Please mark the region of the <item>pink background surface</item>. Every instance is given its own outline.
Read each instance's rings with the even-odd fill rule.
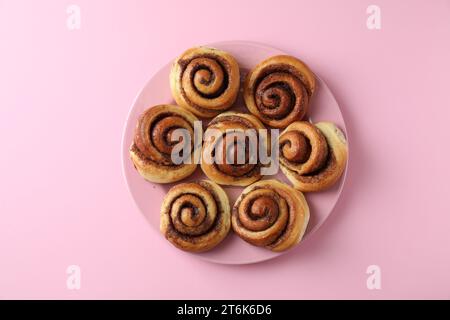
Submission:
[[[450,71],[450,1],[427,1],[297,1],[227,1],[214,8],[211,1],[165,1],[155,5],[149,1],[74,1],[82,10],[81,31],[69,31],[66,26],[68,1],[0,1],[0,140],[2,148],[0,163],[0,298],[309,298],[450,298],[450,266],[449,137],[450,100],[448,75]],[[154,72],[185,49],[194,45],[225,40],[246,40],[262,42],[303,58],[330,86],[342,108],[351,142],[351,159],[345,190],[330,219],[301,248],[269,262],[241,267],[210,264],[171,249],[138,211],[127,191],[121,169],[121,137],[125,120],[134,97]],[[371,3],[381,6],[382,28],[375,31],[366,29],[366,9]],[[74,263],[82,269],[81,290],[68,290],[66,286],[66,267]],[[366,267],[379,264],[382,274],[382,290],[368,290],[366,286]]]

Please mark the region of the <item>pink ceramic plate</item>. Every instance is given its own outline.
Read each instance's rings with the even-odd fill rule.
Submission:
[[[123,170],[129,190],[138,207],[153,227],[159,232],[159,215],[162,199],[168,190],[174,184],[162,185],[151,183],[140,177],[130,160],[128,151],[132,141],[135,125],[140,114],[150,106],[160,104],[174,104],[169,87],[169,74],[171,66],[171,61],[149,80],[137,97],[129,113],[123,136],[122,151]],[[190,255],[213,262],[225,264],[244,264],[260,262],[274,258],[282,254],[272,252],[263,248],[255,247],[245,242],[231,232],[229,236],[218,246],[210,252]],[[244,75],[259,62],[273,55],[285,54],[279,50],[264,45],[248,42],[234,41],[210,44],[209,46],[224,50],[232,54],[240,64],[242,74]],[[332,188],[324,192],[305,194],[312,214],[304,239],[306,239],[321,226],[330,214],[338,199],[345,180],[345,176]],[[313,99],[309,118],[314,122],[326,120],[334,122],[346,133],[345,123],[338,105],[333,95],[325,83],[318,77],[318,90]],[[238,187],[224,187],[232,204],[243,189]],[[199,166],[196,173],[187,180],[196,180],[205,178]],[[232,109],[237,110],[246,110],[241,97]],[[276,176],[266,177],[277,179],[288,183],[281,171]],[[165,250],[178,250],[168,242]],[[292,250],[301,250],[301,244]],[[184,251],[179,251],[181,255]]]

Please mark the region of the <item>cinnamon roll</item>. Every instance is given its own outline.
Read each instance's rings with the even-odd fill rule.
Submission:
[[[190,175],[195,171],[196,167],[195,161],[193,161],[194,137],[194,122],[199,120],[189,112],[176,106],[168,105],[157,105],[146,110],[139,118],[135,131],[134,141],[130,149],[130,157],[135,167],[142,177],[152,182],[163,183],[168,183],[178,181]],[[178,137],[174,135],[175,129],[183,129],[189,136],[185,142],[190,144],[191,153],[184,156],[192,158],[188,161],[182,161],[176,164],[172,160],[172,151],[175,145],[182,141],[183,137]]]
[[[298,59],[291,56],[279,55],[267,59],[256,66],[247,76],[244,83],[244,97],[245,103],[249,111],[256,116],[265,124],[275,128],[285,128],[292,122],[301,120],[305,115],[308,109],[309,102],[315,90],[316,86],[315,78],[308,66]]]
[[[238,198],[233,208],[231,221],[234,232],[247,242],[256,246],[261,246],[277,252],[287,250],[300,242],[306,230],[309,220],[310,215],[308,205],[302,193],[287,185],[275,180],[263,180],[255,183],[246,188]]]
[[[227,235],[230,229],[230,207],[227,195],[221,187],[210,181],[204,180],[197,183],[184,183],[171,188],[165,197],[161,209],[160,230],[168,240],[175,246],[183,250],[193,252],[201,252],[209,250],[213,248],[221,242]]]
[[[170,75],[170,83],[172,94],[177,104],[200,117],[211,118],[230,108],[237,98],[240,84],[240,73],[238,64],[234,58],[228,53],[221,50],[207,47],[196,47],[188,50],[175,60],[172,67]]]
[[[345,169],[346,165],[348,150],[347,143],[343,133],[337,128],[335,124],[328,122],[320,122],[314,125],[308,122],[295,122],[286,128],[279,138],[280,158],[280,165],[281,169],[296,189],[305,192],[320,191],[328,188],[338,181]]]
[[[209,124],[205,132],[202,153],[202,158],[201,167],[206,176],[210,179],[219,184],[237,186],[246,186],[260,179],[261,177],[261,164],[258,158],[258,147],[269,148],[269,138],[260,137],[258,134],[258,129],[264,129],[263,124],[256,118],[252,115],[232,112],[226,112],[214,118]]]

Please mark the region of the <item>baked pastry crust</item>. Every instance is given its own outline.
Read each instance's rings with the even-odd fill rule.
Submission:
[[[203,143],[201,167],[206,176],[213,181],[221,185],[240,186],[247,186],[261,178],[261,164],[258,157],[257,161],[249,161],[250,156],[250,143],[257,153],[252,153],[253,156],[257,155],[259,144],[264,144],[265,148],[269,148],[270,144],[270,138],[264,139],[258,135],[258,129],[264,129],[264,125],[255,117],[249,114],[238,113],[234,112],[226,112],[214,118],[209,124],[204,134],[205,138]],[[257,140],[256,144],[251,142],[245,147],[245,162],[239,165],[237,161],[229,163],[226,160],[231,158],[228,150],[223,150],[222,159],[216,153],[219,143],[226,147],[232,134],[245,134],[246,129],[251,129],[255,130]],[[216,130],[221,134],[219,139],[210,134]],[[208,156],[215,161],[207,160]]]
[[[238,198],[233,208],[231,221],[234,232],[244,240],[256,246],[262,246],[276,252],[283,251],[293,247],[300,242],[306,230],[310,218],[309,208],[305,198],[301,192],[277,180],[264,180],[255,183],[247,187]]]
[[[130,148],[130,157],[139,174],[147,180],[152,182],[161,183],[169,183],[178,181],[192,174],[197,167],[192,157],[190,163],[173,164],[171,157],[171,152],[173,147],[176,142],[171,141],[170,136],[174,129],[181,128],[186,129],[189,133],[191,137],[191,151],[193,151],[194,143],[194,122],[199,120],[195,116],[188,111],[177,106],[169,105],[157,105],[146,110],[139,118],[135,131],[134,141]],[[191,158],[195,152],[191,152]]]
[[[286,128],[284,132],[280,135],[280,165],[281,169],[296,189],[305,192],[323,191],[336,183],[342,175],[345,170],[348,156],[348,146],[344,135],[335,124],[328,122],[320,122],[314,125],[308,122],[295,122]]]
[[[230,108],[235,101],[239,92],[240,80],[240,73],[238,64],[234,57],[228,53],[218,49],[206,47],[196,47],[187,50],[180,56],[173,63],[170,75],[170,85],[173,97],[178,105],[188,110],[199,117],[210,118],[215,116]]]
[[[228,198],[223,189],[212,181],[204,180],[195,183],[183,183],[175,186],[169,190],[163,201],[161,209],[160,229],[163,235],[176,247],[183,250],[193,252],[202,252],[210,250],[219,244],[227,235],[230,229],[230,206]]]
[[[249,111],[260,119],[265,124],[275,128],[286,128],[291,122],[302,120],[308,110],[310,100],[316,89],[316,85],[315,76],[306,64],[300,60],[294,57],[285,55],[277,55],[269,58],[261,62],[252,70],[248,74],[244,82],[244,97],[245,103]]]

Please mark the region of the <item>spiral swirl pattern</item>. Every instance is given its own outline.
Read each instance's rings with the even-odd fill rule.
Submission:
[[[176,129],[183,129],[190,135],[191,152],[185,157],[192,157],[194,144],[194,122],[199,120],[196,117],[187,111],[175,106],[167,105],[159,105],[150,108],[142,114],[138,121],[135,132],[134,142],[130,150],[130,156],[136,168],[143,177],[150,181],[164,183],[177,181],[189,175],[195,170],[196,166],[192,160],[190,163],[174,164],[171,157],[174,146],[180,142],[173,134]]]
[[[315,90],[315,77],[308,67],[301,61],[293,57],[287,56],[274,56],[262,62],[248,74],[244,83],[244,98],[246,105],[250,112],[259,118],[263,123],[276,128],[284,128],[291,123],[297,120],[301,120],[307,112],[310,99]]]
[[[306,229],[309,219],[309,209],[305,199],[301,193],[291,187],[276,180],[264,180],[256,183],[246,188],[236,202],[233,208],[232,217],[232,228],[241,238],[250,243],[257,246],[263,246],[275,251],[283,251],[289,249],[300,241]]]
[[[334,124],[327,122],[322,122],[315,125],[308,122],[293,122],[280,136],[279,141],[281,169],[293,184],[295,188],[305,192],[314,191],[320,191],[330,187],[339,179],[345,169],[347,157],[347,144],[344,135]]]
[[[247,114],[228,112],[218,116],[211,121],[206,130],[202,153],[202,160],[201,167],[203,171],[210,179],[219,184],[241,186],[246,186],[260,179],[261,175],[260,171],[261,165],[257,158],[258,148],[261,143],[263,147],[267,148],[270,143],[258,136],[258,130],[264,128],[257,118]],[[243,161],[238,161],[240,151],[243,156]],[[252,131],[256,135],[250,135]],[[216,134],[211,135],[212,131]]]
[[[171,88],[173,96],[177,104],[187,109],[199,117],[213,117],[230,108],[236,99],[239,90],[240,80],[239,68],[235,59],[229,54],[223,51],[216,49],[204,47],[196,47],[188,50],[179,57],[173,64],[170,77]]]
[[[178,185],[169,190],[163,202],[161,210],[161,223],[160,227],[161,231],[170,242],[177,247],[186,251],[199,252],[210,250],[222,241],[228,233],[230,229],[230,207],[227,196],[223,190],[216,184],[210,181],[204,180],[197,183],[186,183]]]

